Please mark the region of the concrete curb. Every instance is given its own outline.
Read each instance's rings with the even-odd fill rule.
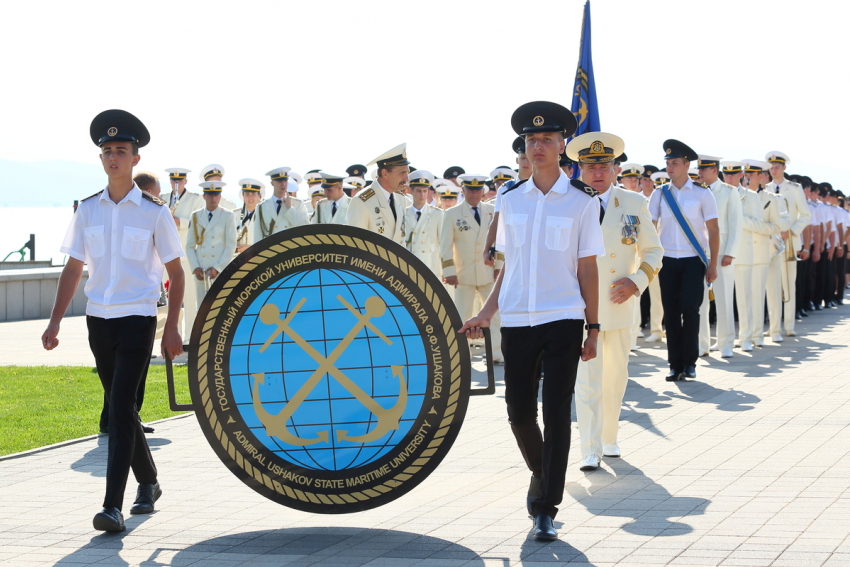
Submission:
[[[68,440],[53,444],[3,456],[0,456],[0,462],[6,461],[29,456],[55,449],[60,448],[95,439],[107,435],[99,433],[94,435]],[[181,419],[193,415],[193,411],[184,414],[161,419],[156,421],[146,422],[146,424],[155,424],[167,422],[172,420]]]

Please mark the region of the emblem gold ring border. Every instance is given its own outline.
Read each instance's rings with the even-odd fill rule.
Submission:
[[[414,268],[385,248],[359,238],[333,234],[320,234],[294,238],[270,247],[247,261],[226,283],[216,297],[204,321],[198,348],[198,385],[204,412],[223,449],[249,476],[279,494],[301,502],[317,504],[340,505],[362,502],[399,488],[428,463],[444,440],[452,425],[458,405],[462,380],[459,347],[457,335],[452,326],[449,313],[442,304],[438,296],[424,278],[419,275]],[[445,409],[439,417],[440,423],[429,444],[414,462],[392,478],[369,489],[342,494],[332,494],[299,490],[280,483],[266,473],[251,465],[238,444],[233,442],[218,421],[210,389],[207,363],[214,323],[226,299],[234,290],[238,283],[257,267],[281,253],[298,248],[333,244],[354,247],[387,261],[407,275],[415,282],[431,302],[447,337],[451,370],[449,396]]]

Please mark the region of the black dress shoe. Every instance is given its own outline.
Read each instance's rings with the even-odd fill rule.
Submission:
[[[696,371],[695,366],[691,365],[685,367],[685,369],[682,373],[682,377],[685,378],[689,378],[693,379],[696,378]]]
[[[558,533],[554,526],[552,517],[543,513],[535,515],[534,522],[534,539],[544,541],[555,541],[558,537]]]
[[[527,495],[527,510],[530,516],[532,515],[532,501],[536,499],[540,496],[540,478],[532,475]]]
[[[103,434],[108,434],[108,427],[100,427],[99,430],[100,433]]]
[[[143,432],[149,434],[149,433],[153,433],[155,431],[153,427],[150,426],[143,423],[142,424],[142,428]]]
[[[136,498],[134,503],[130,510],[130,514],[148,514],[154,511],[154,503],[162,496],[162,491],[158,482],[151,484],[140,484],[138,488]]]
[[[807,317],[809,316],[807,311],[805,309],[801,309],[799,312],[799,315],[803,317]]]
[[[678,381],[681,379],[681,371],[673,369],[671,369],[665,379],[669,382]]]
[[[116,507],[105,507],[102,511],[95,515],[93,519],[93,527],[97,530],[109,532],[121,532],[126,530],[122,514]]]
[[[807,311],[813,311],[816,309],[813,301],[809,301],[807,305]]]

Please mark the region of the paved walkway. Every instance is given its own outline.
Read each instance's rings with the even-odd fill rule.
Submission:
[[[239,565],[336,566],[542,566],[573,564],[620,567],[650,565],[850,566],[850,372],[850,306],[816,313],[799,326],[800,336],[727,360],[713,357],[700,360],[698,382],[665,383],[663,346],[645,345],[633,359],[621,430],[622,459],[606,459],[600,471],[580,473],[575,430],[564,501],[556,521],[561,539],[548,545],[531,540],[524,505],[528,476],[506,422],[502,387],[494,397],[473,397],[462,432],[443,464],[419,487],[393,503],[368,512],[339,516],[310,515],[273,504],[245,486],[216,458],[192,415],[160,422],[150,440],[165,492],[154,515],[127,518],[128,531],[117,535],[94,532],[90,522],[102,499],[106,457],[105,436],[0,462],[0,564],[14,566],[58,565],[231,566]],[[7,363],[10,328],[0,324],[3,363]],[[84,341],[69,331],[75,323],[69,321],[63,331],[67,346]],[[16,325],[35,328],[35,347],[44,322]],[[40,364],[44,359],[35,349],[26,360]]]

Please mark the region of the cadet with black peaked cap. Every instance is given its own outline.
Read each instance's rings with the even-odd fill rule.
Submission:
[[[345,194],[343,187],[344,177],[322,172],[322,182],[321,187],[325,198],[317,203],[314,215],[311,220],[311,224],[347,224],[347,212],[352,198]]]
[[[273,192],[271,198],[265,200],[256,208],[255,219],[252,225],[251,244],[255,243],[271,235],[292,227],[302,226],[308,224],[308,218],[303,202],[291,196],[288,190],[288,176],[289,168],[280,167],[266,173],[271,177]]]
[[[714,197],[718,215],[719,244],[717,278],[712,287],[714,294],[717,317],[716,332],[717,340],[715,345],[710,345],[709,309],[710,305],[707,286],[701,307],[700,318],[699,350],[701,356],[707,356],[710,350],[719,350],[722,358],[732,358],[735,336],[734,303],[733,295],[735,278],[735,269],[733,262],[738,256],[738,251],[743,235],[744,224],[742,203],[737,188],[725,183],[719,179],[721,158],[707,155],[699,155],[697,168],[702,182],[708,186]]]
[[[613,158],[624,150],[624,142],[616,135],[600,132],[589,132],[572,139],[566,149],[567,156],[579,163],[581,180],[597,190],[600,207],[600,222],[605,252],[597,261],[598,270],[599,320],[600,324],[598,356],[586,362],[580,362],[575,387],[575,400],[582,455],[581,470],[596,470],[602,456],[618,458],[622,455],[618,442],[618,423],[623,399],[628,381],[629,354],[632,343],[633,320],[639,319],[639,295],[655,278],[660,268],[663,251],[649,212],[647,199],[638,192],[615,185]],[[640,166],[630,164],[623,167],[623,173],[632,175],[636,182]]]
[[[237,220],[234,213],[219,206],[222,188],[227,184],[221,181],[209,181],[201,183],[204,193],[205,207],[193,212],[189,225],[189,232],[187,242],[187,250],[197,301],[193,313],[197,312],[212,282],[230,262],[235,254],[237,242],[236,228]],[[248,178],[246,185],[259,187],[259,182]]]
[[[575,164],[566,154],[562,154],[559,158],[559,166],[566,175],[570,176],[572,175],[573,167]]]
[[[712,193],[706,186],[689,178],[688,170],[692,161],[697,161],[698,156],[688,145],[670,138],[664,142],[666,166],[671,182],[652,194],[649,205],[654,224],[660,222],[659,235],[665,252],[659,278],[667,332],[668,362],[671,368],[666,380],[672,381],[696,377],[696,363],[699,356],[699,312],[704,296],[703,287],[716,279],[719,248],[719,233],[716,204]],[[684,235],[692,233],[695,245]],[[678,215],[673,213],[671,206],[677,208]],[[703,261],[707,251],[709,256]]]
[[[443,178],[448,180],[458,187],[461,185],[457,180],[458,177],[466,173],[462,167],[458,166],[451,166],[445,170]]]
[[[640,187],[645,197],[649,198],[654,190],[655,187],[650,175],[659,171],[658,167],[651,165],[644,165],[643,167],[644,171],[640,179]]]
[[[382,234],[402,246],[406,245],[407,230],[405,212],[409,203],[403,191],[408,185],[409,174],[406,144],[403,143],[372,160],[367,165],[377,164],[376,180],[369,188],[361,192],[349,205],[348,224]]]
[[[349,177],[355,177],[364,178],[367,172],[366,166],[359,164],[355,164],[350,166],[346,169],[346,173],[347,173]]]
[[[565,138],[577,130],[576,118],[569,109],[552,102],[539,101],[524,104],[513,113],[511,123],[516,133],[525,138],[527,155],[533,167],[532,177],[509,188],[501,196],[497,249],[505,251],[505,264],[488,299],[479,314],[466,322],[460,331],[474,339],[482,337],[481,327],[488,327],[498,311],[501,317],[503,341],[505,396],[510,424],[526,464],[533,474],[526,505],[534,519],[534,538],[552,541],[558,537],[553,522],[563,495],[570,442],[570,407],[579,359],[587,361],[595,357],[598,331],[598,279],[596,257],[605,251],[599,223],[600,206],[594,190],[580,181],[571,181],[559,166],[559,157],[565,150]],[[544,430],[537,423],[537,408],[540,360],[547,372],[542,395]],[[588,336],[584,341],[585,319],[588,324]]]
[[[783,196],[788,212],[788,229],[781,232],[780,236],[785,241],[786,253],[774,256],[771,260],[767,290],[768,312],[771,323],[769,332],[774,342],[782,342],[782,335],[780,310],[784,311],[784,328],[786,336],[796,336],[795,321],[798,315],[797,302],[797,265],[798,257],[804,260],[808,254],[803,245],[802,234],[811,221],[811,215],[804,192],[801,185],[785,178],[786,167],[790,160],[786,154],[778,151],[771,151],[764,158],[769,163],[772,180],[766,187],[766,191]]]
[[[86,319],[90,346],[96,362],[97,371],[109,400],[109,420],[106,488],[102,511],[94,516],[93,525],[96,530],[118,532],[126,529],[121,511],[130,468],[140,484],[131,514],[150,513],[162,492],[157,479],[157,471],[136,412],[136,394],[141,380],[147,373],[157,325],[157,309],[164,264],[170,281],[168,314],[162,338],[162,354],[172,359],[183,352],[182,340],[177,327],[185,277],[179,260],[184,252],[173,220],[165,202],[140,190],[133,180],[133,168],[139,161],[138,149],[147,145],[150,139],[147,129],[134,115],[122,110],[108,110],[95,117],[90,126],[90,138],[101,150],[100,160],[108,178],[107,188],[81,201],[74,215],[60,250],[69,257],[60,278],[50,321],[41,339],[44,349],[51,350],[57,347],[61,320],[77,290],[85,263],[88,267]]]

